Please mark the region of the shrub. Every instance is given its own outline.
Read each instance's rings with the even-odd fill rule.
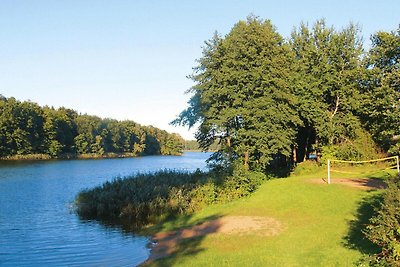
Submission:
[[[163,171],[152,174],[142,174],[123,179],[119,178],[92,189],[83,191],[78,194],[76,201],[77,213],[83,218],[109,220],[119,220],[138,228],[150,223],[154,223],[164,218],[181,214],[188,214],[214,203],[225,202],[246,196],[255,191],[266,178],[265,174],[248,172],[243,170],[236,170],[231,176],[217,172],[211,172],[207,173],[199,171],[192,173],[185,173],[174,171]]]
[[[355,135],[353,139],[344,138],[341,142],[334,145],[326,146],[322,147],[322,154],[321,163],[325,164],[327,159],[356,160],[366,160],[379,158],[384,157],[373,140],[370,134],[366,131],[362,129],[358,129],[355,131]]]
[[[388,187],[383,194],[383,200],[380,206],[376,208],[376,215],[371,218],[369,224],[364,232],[365,236],[381,248],[381,252],[371,257],[369,264],[372,266],[400,266],[400,176],[395,179],[388,180]]]
[[[298,164],[297,164],[292,174],[298,176],[296,175],[300,175],[315,174],[321,172],[321,170],[326,170],[326,168],[321,166],[318,162],[310,160],[302,162]]]

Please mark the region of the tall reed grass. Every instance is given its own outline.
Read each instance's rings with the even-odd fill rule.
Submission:
[[[257,189],[260,184],[267,178],[264,174],[251,172],[237,171],[230,175],[219,172],[203,172],[199,170],[192,173],[166,170],[151,174],[140,174],[130,177],[115,179],[100,186],[80,192],[76,199],[76,211],[83,219],[119,220],[138,228],[148,224],[155,223],[166,218],[182,214],[189,214],[213,203],[225,202],[246,196]]]

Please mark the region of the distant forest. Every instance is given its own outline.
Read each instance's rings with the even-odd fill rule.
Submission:
[[[74,110],[62,107],[57,109],[46,106],[42,107],[31,101],[19,101],[12,97],[8,99],[0,94],[0,158],[35,158],[28,155],[41,155],[41,158],[61,158],[119,156],[164,155],[181,155],[184,145],[184,140],[177,134],[172,134],[151,126],[143,126],[132,121],[119,121],[111,119],[104,119],[86,114],[82,115]]]

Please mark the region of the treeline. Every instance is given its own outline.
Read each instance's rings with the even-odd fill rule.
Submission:
[[[184,150],[189,151],[202,151],[202,148],[201,148],[199,143],[195,140],[186,140],[184,146]],[[215,142],[215,143],[209,146],[207,151],[218,151],[219,147],[219,143],[217,142]]]
[[[62,107],[57,109],[46,106],[42,107],[35,103],[28,101],[19,101],[14,98],[7,98],[0,95],[0,158],[14,158],[38,154],[52,158],[69,157],[133,156],[148,155],[178,155],[182,153],[184,141],[179,135],[169,133],[151,126],[143,126],[131,121],[119,121],[111,119],[104,119],[94,116],[78,114],[76,111]]]
[[[265,170],[274,166],[286,166],[305,160],[312,152],[318,158],[322,155],[347,159],[358,159],[375,157],[378,150],[392,154],[399,154],[400,116],[400,29],[393,32],[378,32],[372,36],[372,46],[368,52],[363,50],[359,28],[352,24],[340,30],[327,26],[324,20],[317,21],[312,27],[302,24],[293,31],[290,38],[284,39],[269,20],[264,20],[251,16],[245,21],[239,21],[225,37],[215,33],[213,38],[205,43],[203,54],[191,77],[195,84],[191,89],[192,96],[187,107],[173,123],[188,126],[200,125],[195,138],[204,150],[219,139],[221,148],[214,158],[223,163],[239,162],[251,170]]]

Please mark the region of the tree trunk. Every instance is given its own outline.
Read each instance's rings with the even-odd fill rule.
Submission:
[[[304,156],[303,161],[306,161],[308,152],[309,135],[308,131],[307,130],[307,136],[305,144],[304,152]]]
[[[249,153],[247,150],[244,154],[244,166],[245,170],[249,170],[249,162],[248,164],[249,158]]]
[[[318,144],[318,139],[316,139],[315,142],[317,148],[315,152],[316,152],[316,156],[317,156],[316,160],[319,164],[321,157],[321,153],[318,148],[319,147]]]
[[[227,136],[226,143],[228,149],[230,149],[231,145],[231,140],[230,136]]]
[[[293,163],[297,163],[297,152],[296,145],[294,145],[293,148],[293,153],[292,151],[293,159]]]

